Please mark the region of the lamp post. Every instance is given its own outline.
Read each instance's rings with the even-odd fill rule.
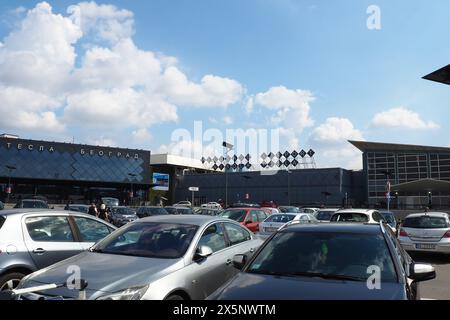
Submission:
[[[9,203],[11,191],[11,181],[12,171],[17,169],[16,167],[9,165],[4,166],[9,170],[8,184],[7,193],[7,202]]]
[[[128,174],[130,177],[131,185],[130,200],[130,204],[132,204],[133,196],[134,198],[133,187],[133,180],[137,175],[133,173],[128,173]]]
[[[228,206],[228,179],[227,168],[225,168],[225,208],[229,207]],[[224,147],[225,157],[226,158],[227,158],[228,152],[232,150],[234,146],[231,144],[225,141],[223,141],[222,146]]]

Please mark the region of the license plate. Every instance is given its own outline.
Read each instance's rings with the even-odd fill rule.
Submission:
[[[416,244],[416,249],[429,249],[434,250],[436,247],[436,245],[432,244]]]
[[[265,228],[265,232],[275,232],[279,229],[278,228],[268,227],[270,228]]]

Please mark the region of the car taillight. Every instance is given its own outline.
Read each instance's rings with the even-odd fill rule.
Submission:
[[[444,234],[443,238],[450,238],[450,230],[448,231]]]
[[[409,236],[405,230],[404,229],[400,229],[400,231],[399,235],[402,237],[409,237]]]

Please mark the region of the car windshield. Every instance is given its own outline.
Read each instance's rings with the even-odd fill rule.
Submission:
[[[300,213],[300,209],[296,207],[281,207],[279,208],[281,212],[286,213]]]
[[[332,216],[331,221],[336,222],[351,222],[364,223],[369,221],[369,216],[361,213],[340,213]]]
[[[238,222],[243,222],[245,218],[247,211],[248,210],[226,210],[219,215],[223,217],[223,218],[227,218]]]
[[[448,226],[445,218],[441,217],[434,217],[423,215],[425,216],[406,218],[403,224],[403,227],[410,228],[429,229],[448,228]]]
[[[181,214],[186,215],[190,214],[194,214],[192,209],[188,208],[179,208],[177,209],[180,215]]]
[[[115,198],[102,198],[102,200],[105,205],[111,207],[120,205],[119,204],[119,199]]]
[[[390,213],[384,212],[386,213],[381,213],[383,217],[384,220],[389,224],[395,223],[395,218],[392,213]]]
[[[107,238],[94,247],[92,251],[101,253],[110,254],[134,256],[151,258],[170,259],[180,258],[184,255],[197,231],[198,226],[184,224],[162,223],[153,223],[148,222],[129,225],[120,230],[111,238]]]
[[[280,223],[286,223],[292,221],[295,217],[295,215],[277,214],[275,214],[270,216],[263,222]]]
[[[178,214],[178,212],[176,208],[163,208],[170,214]]]
[[[125,215],[134,215],[136,214],[135,210],[134,210],[130,208],[118,208],[112,211],[116,214]]]
[[[266,245],[245,271],[246,272],[281,276],[306,276],[366,281],[373,272],[371,268],[376,265],[381,271],[381,278],[383,282],[396,282],[397,278],[390,252],[382,235],[367,234],[312,232],[287,232],[277,233]]]
[[[331,218],[334,213],[330,211],[319,211],[317,214],[316,219],[322,221],[330,221]]]
[[[48,205],[41,201],[28,200],[24,200],[22,203],[22,207],[25,208],[48,208]]]

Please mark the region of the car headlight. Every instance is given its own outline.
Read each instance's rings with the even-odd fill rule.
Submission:
[[[143,297],[147,290],[149,286],[150,285],[148,285],[141,287],[129,288],[125,290],[111,294],[99,297],[97,300],[139,300]]]

